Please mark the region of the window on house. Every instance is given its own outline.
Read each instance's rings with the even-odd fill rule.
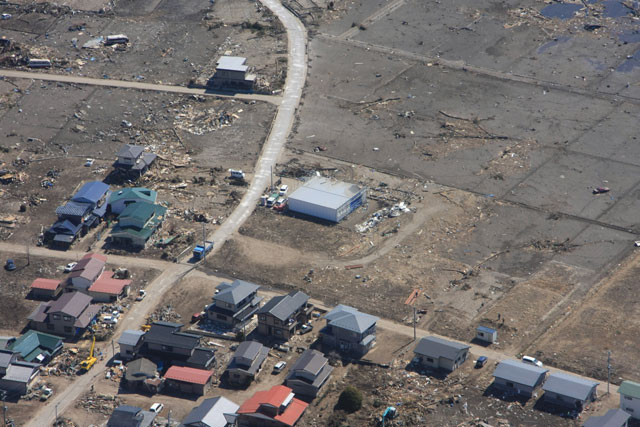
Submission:
[[[71,317],[69,316],[65,316],[63,317],[64,321],[71,321]]]
[[[70,333],[72,332],[72,328],[69,326],[65,326],[64,329],[65,332]]]
[[[628,396],[624,396],[624,399],[627,400],[632,400],[632,398]]]
[[[512,382],[506,382],[506,386],[512,388],[514,387],[514,383]]]
[[[260,315],[259,320],[264,321],[266,321],[266,315]]]
[[[216,318],[220,320],[225,320],[225,322],[227,318],[226,316],[221,314],[217,314]]]
[[[280,329],[276,329],[275,331],[275,335],[281,336],[282,335],[282,331]]]
[[[431,363],[435,362],[434,361],[434,359],[429,357],[427,357],[426,360]]]
[[[54,329],[54,325],[50,323],[48,324],[47,325],[47,329],[52,330]]]
[[[56,320],[60,320],[61,316],[58,314],[53,314],[53,319]]]

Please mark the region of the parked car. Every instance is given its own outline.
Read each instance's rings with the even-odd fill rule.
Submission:
[[[313,326],[314,325],[306,323],[308,324],[303,324],[300,330],[300,334],[305,334],[312,331],[313,330]]]
[[[84,166],[87,167],[91,167],[93,165],[94,161],[95,160],[91,158],[87,158],[85,163]]]
[[[12,18],[12,15],[8,13],[4,13],[0,15],[0,18],[3,20],[7,20]]]
[[[45,401],[49,399],[53,393],[53,390],[49,388],[44,388],[41,395],[40,394],[40,399],[41,401]]]
[[[4,268],[8,271],[13,271],[17,269],[17,268],[13,259],[7,259],[6,263]]]
[[[286,195],[288,190],[288,186],[287,184],[283,184],[280,188],[279,191],[279,195],[282,196]]]
[[[158,414],[163,410],[164,406],[162,403],[155,403],[151,405],[150,410],[151,411]]]
[[[281,361],[277,363],[276,363],[273,369],[273,373],[276,374],[280,373],[286,367],[287,363],[285,361]]]
[[[287,199],[283,198],[280,198],[274,203],[273,208],[274,210],[278,211],[282,211],[286,209],[287,203]]]
[[[476,361],[475,368],[479,369],[480,368],[481,368],[487,363],[488,359],[486,356],[480,356]]]
[[[144,290],[139,290],[139,293],[137,297],[136,296],[136,301],[142,301],[146,296],[146,291]]]
[[[541,368],[542,366],[543,368],[543,363],[536,359],[536,358],[529,356],[523,356],[522,358],[522,362],[525,363],[534,365]]]
[[[201,320],[204,316],[205,312],[198,312],[193,314],[191,319],[191,323],[195,323]]]
[[[67,273],[71,272],[73,269],[77,264],[77,262],[72,262],[68,264],[67,264],[64,269],[64,272]]]
[[[118,322],[118,318],[114,316],[110,315],[105,315],[107,316],[104,316],[102,321],[107,324],[117,324]]]

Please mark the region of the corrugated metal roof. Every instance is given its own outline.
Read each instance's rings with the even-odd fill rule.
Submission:
[[[298,200],[306,203],[324,206],[329,208],[336,209],[348,202],[352,198],[362,191],[362,188],[356,185],[333,180],[328,178],[316,176],[307,181],[304,185],[295,190],[289,197],[289,200]]]
[[[98,278],[88,289],[89,291],[93,292],[104,293],[112,295],[118,295],[122,292],[125,287],[130,285],[132,281],[128,280],[115,279],[113,278],[114,272],[104,271]]]
[[[263,346],[261,343],[254,341],[243,341],[237,348],[234,354],[233,358],[245,358],[250,360],[254,360],[259,353]]]
[[[618,390],[618,393],[623,395],[640,399],[640,384],[629,380],[626,380],[621,383]]]
[[[129,144],[125,144],[117,153],[117,157],[135,159],[139,157],[142,153],[144,151],[143,147],[138,146]]]
[[[106,194],[109,189],[108,185],[100,181],[92,181],[85,183],[72,198],[71,200],[76,202],[85,203],[90,203],[95,204]]]
[[[52,279],[38,278],[33,281],[34,282],[30,285],[31,289],[56,290],[60,286],[61,280]]]
[[[537,384],[541,376],[545,375],[548,370],[534,366],[511,360],[503,360],[497,367],[493,373],[493,376],[499,378],[516,383],[528,386],[533,387]]]
[[[587,400],[592,391],[599,383],[591,381],[575,376],[559,372],[553,372],[548,378],[543,386],[543,390],[555,393],[575,399],[585,401]]]
[[[62,206],[59,206],[56,210],[56,215],[61,216],[63,215],[68,216],[76,216],[80,217],[85,215],[92,207],[90,203],[83,203],[75,201],[71,201]]]
[[[592,416],[584,423],[583,427],[620,427],[625,426],[631,416],[631,415],[624,411],[620,409],[609,409],[605,415],[601,416]]]
[[[470,346],[432,336],[428,336],[421,339],[415,348],[414,353],[437,359],[441,357],[451,360],[455,360],[461,351],[470,348]]]
[[[496,330],[488,327],[483,326],[479,326],[475,329],[478,331],[487,333],[492,334],[496,332]]]
[[[31,378],[38,370],[39,364],[34,364],[26,362],[17,362],[12,364],[7,368],[6,373],[2,380],[18,382],[23,383],[28,383]]]
[[[169,379],[179,381],[190,383],[203,385],[207,383],[212,376],[212,372],[207,370],[203,370],[194,368],[177,366],[171,366],[167,371],[164,376],[165,379]]]
[[[246,58],[242,57],[232,56],[221,56],[217,63],[217,69],[220,70],[246,72],[249,66],[245,65]]]
[[[112,204],[120,200],[143,200],[151,203],[155,203],[157,196],[157,192],[153,190],[143,187],[135,187],[133,188],[124,188],[120,190],[112,192],[110,196],[107,203]]]

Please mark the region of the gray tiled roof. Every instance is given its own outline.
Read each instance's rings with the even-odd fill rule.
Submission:
[[[13,359],[15,358],[14,354],[16,354],[12,351],[8,350],[0,350],[0,368],[7,368],[12,360]]]
[[[294,291],[287,295],[274,297],[261,308],[258,312],[258,314],[270,314],[282,321],[288,320],[291,316],[308,302],[309,296],[299,291]]]
[[[210,427],[226,427],[227,423],[224,414],[234,414],[240,406],[222,396],[213,398],[205,399],[201,404],[193,409],[182,422],[182,425],[186,427],[197,426],[199,427],[203,425]]]
[[[321,370],[328,362],[328,360],[323,354],[316,350],[311,349],[307,349],[298,359],[291,369],[293,371],[304,371],[309,373],[313,375],[317,375]]]
[[[415,348],[414,353],[434,358],[438,358],[442,357],[451,360],[455,360],[461,350],[469,349],[470,346],[432,336],[428,336],[421,339]]]
[[[137,345],[140,340],[145,334],[145,332],[138,330],[127,330],[123,332],[118,341],[118,344],[130,345],[133,346]]]
[[[65,293],[57,300],[51,303],[48,313],[54,313],[59,312],[77,318],[90,304],[93,298],[81,292],[72,292],[70,293]]]
[[[259,289],[260,286],[241,280],[235,280],[231,285],[226,287],[223,290],[219,285],[220,292],[214,296],[214,300],[236,305],[237,304]]]
[[[117,157],[128,158],[136,159],[137,158],[141,155],[144,150],[143,147],[138,146],[134,145],[126,144],[118,151],[117,156]]]
[[[516,383],[528,386],[533,387],[537,384],[541,376],[545,375],[548,370],[534,366],[511,360],[505,360],[500,362],[492,376]]]
[[[553,372],[548,378],[543,386],[543,390],[548,391],[579,400],[586,401],[591,392],[599,383],[580,378],[576,376],[566,374],[559,372]]]
[[[363,313],[352,307],[343,305],[338,305],[330,312],[325,315],[325,319],[327,319],[327,324],[336,327],[358,333],[363,333],[372,326],[380,319],[378,317]]]

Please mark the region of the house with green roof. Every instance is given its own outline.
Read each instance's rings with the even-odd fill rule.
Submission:
[[[9,346],[10,350],[19,354],[21,358],[27,362],[33,362],[43,364],[47,363],[52,358],[63,348],[63,339],[57,336],[33,330],[29,330]]]
[[[166,215],[167,208],[156,204],[144,202],[137,202],[127,206],[118,217],[118,223],[113,229],[111,233],[112,243],[129,248],[143,248],[149,239],[161,225]]]
[[[631,415],[631,418],[640,419],[640,384],[629,380],[625,380],[620,384],[618,391],[620,395],[620,408],[624,411]]]
[[[143,187],[134,187],[132,188],[123,188],[114,192],[109,196],[108,203],[109,208],[112,213],[118,215],[122,213],[126,207],[132,204],[140,202],[155,203],[157,198],[157,192],[153,190]]]

